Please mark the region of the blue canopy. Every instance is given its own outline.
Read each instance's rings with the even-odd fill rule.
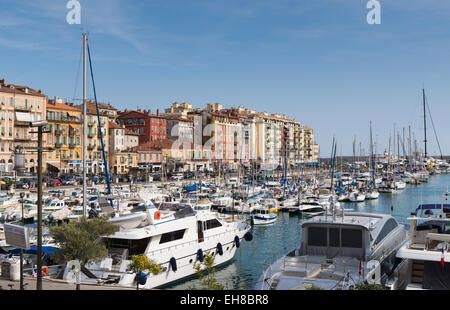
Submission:
[[[43,258],[45,262],[46,263],[47,263],[47,259],[49,255],[52,255],[58,251],[58,248],[49,246],[43,246],[42,248]],[[23,250],[23,253],[26,254],[30,254],[37,255],[37,246],[31,246],[29,250]],[[17,248],[16,249],[10,250],[9,253],[15,255],[20,255],[21,248]]]
[[[443,209],[445,213],[446,212],[450,212],[450,204],[422,204],[417,207],[416,211],[421,210],[428,210],[439,209]]]
[[[188,191],[195,191],[201,189],[196,185],[198,184],[194,184],[194,185],[186,187],[185,190]]]

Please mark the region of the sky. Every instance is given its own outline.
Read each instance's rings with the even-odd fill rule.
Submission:
[[[388,149],[389,139],[395,130],[408,133],[409,128],[423,150],[424,135],[422,93],[424,87],[429,108],[443,154],[450,155],[450,142],[446,135],[449,131],[450,67],[450,2],[439,0],[381,0],[381,24],[369,25],[366,20],[368,0],[143,0],[81,0],[81,25],[69,25],[66,21],[68,0],[0,0],[0,20],[0,76],[8,82],[40,89],[50,98],[56,96],[77,102],[82,97],[81,54],[83,31],[88,33],[98,100],[108,103],[119,109],[139,109],[163,110],[176,101],[191,103],[194,107],[205,108],[207,103],[220,103],[226,108],[242,106],[261,112],[284,114],[315,130],[315,142],[320,145],[320,157],[330,157],[332,140],[336,136],[338,155],[351,155],[356,140],[357,152],[369,153],[369,127],[371,121],[378,154]],[[428,153],[439,155],[439,148],[428,116]],[[93,97],[92,86],[87,95]]]

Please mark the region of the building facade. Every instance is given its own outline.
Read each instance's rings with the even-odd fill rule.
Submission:
[[[37,173],[37,152],[30,152],[37,149],[37,134],[32,132],[37,131],[30,128],[29,123],[33,121],[37,121],[45,119],[47,96],[40,90],[35,90],[27,86],[23,86],[14,84],[8,84],[4,78],[0,82],[0,107],[1,121],[0,144],[0,173],[4,175],[9,175],[13,174],[14,168],[14,152],[20,150],[25,152],[25,170],[32,173]],[[43,144],[46,145],[46,138],[43,136]],[[41,166],[45,169],[45,165]]]
[[[50,132],[46,134],[47,136],[47,145],[50,149],[46,152],[47,156],[47,171],[57,173],[82,173],[82,133],[81,110],[73,106],[62,103],[62,99],[56,98],[47,102],[46,120],[48,121],[48,128]]]

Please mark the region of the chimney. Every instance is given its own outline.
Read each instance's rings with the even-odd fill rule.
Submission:
[[[0,80],[0,85],[6,86],[7,84],[6,85],[6,81],[4,78]]]
[[[157,109],[157,116],[159,116],[159,109]]]

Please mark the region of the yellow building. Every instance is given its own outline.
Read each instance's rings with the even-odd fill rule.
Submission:
[[[47,135],[47,146],[53,150],[47,152],[47,171],[57,173],[82,173],[82,134],[81,109],[62,103],[61,99],[56,98],[53,100],[49,100],[47,104],[47,116],[48,126],[50,131]]]
[[[25,166],[27,171],[37,173],[37,152],[31,152],[37,149],[37,134],[33,133],[35,130],[29,126],[30,122],[42,120],[45,118],[45,113],[47,100],[47,96],[39,90],[35,90],[27,86],[6,83],[5,79],[0,80],[0,109],[1,113],[0,128],[0,172],[4,175],[14,175],[14,151],[18,149],[25,150]],[[45,146],[45,136],[43,142]]]

